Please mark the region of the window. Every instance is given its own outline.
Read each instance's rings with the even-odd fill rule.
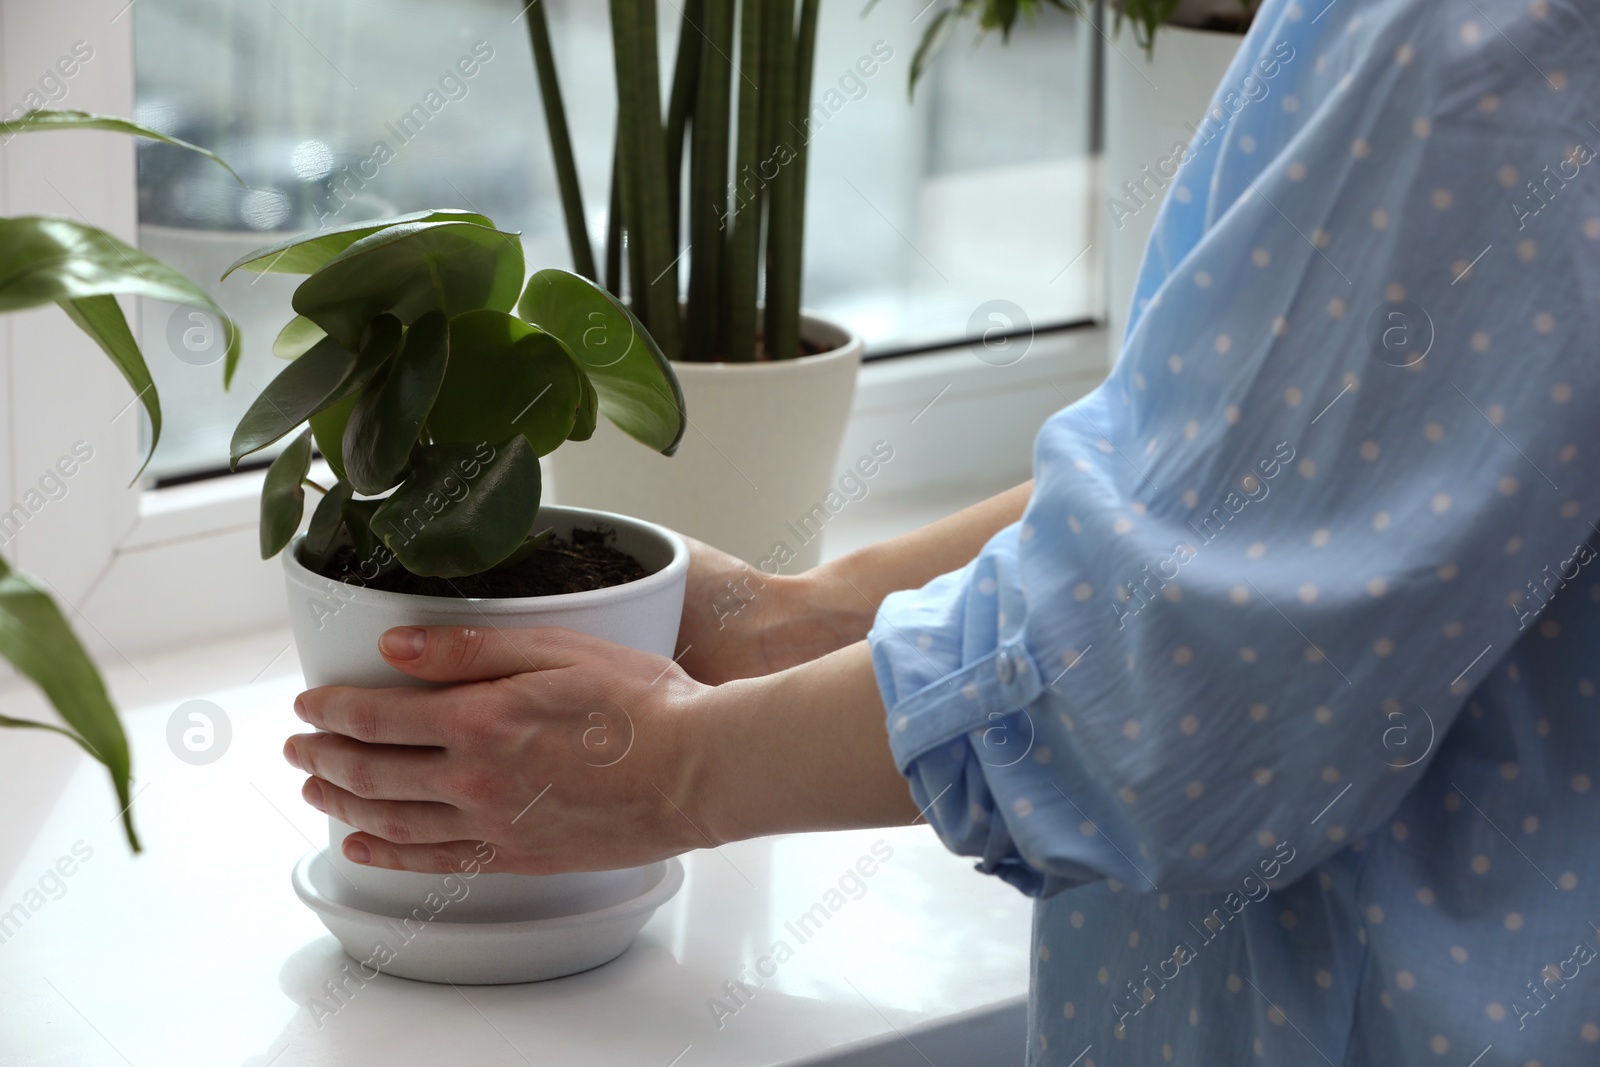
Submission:
[[[244,188],[203,160],[156,144],[139,148],[139,234],[142,247],[206,283],[246,251],[316,226],[439,206],[474,208],[523,233],[530,265],[569,264],[520,0],[394,0],[381,6],[346,0],[143,0],[134,8],[137,112],[141,121],[221,152],[249,182]],[[877,355],[950,344],[994,326],[1049,326],[1098,317],[1096,256],[1084,255],[1091,241],[1091,29],[1051,11],[1005,46],[961,28],[908,104],[905,86],[913,53],[932,14],[925,0],[884,0],[863,17],[864,0],[829,0],[823,6],[815,69],[805,304],[859,330]],[[298,278],[242,274],[210,289],[243,329],[246,354],[234,392],[222,392],[216,326],[195,309],[146,305],[140,329],[165,408],[166,427],[151,473],[166,479],[219,468],[242,408],[280,367],[268,351]],[[547,5],[594,238],[603,238],[614,99],[606,7],[591,0],[538,0]],[[675,48],[678,8],[660,4],[663,48]]]

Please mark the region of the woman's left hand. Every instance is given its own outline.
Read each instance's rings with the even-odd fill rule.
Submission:
[[[294,704],[297,715],[324,732],[292,736],[284,747],[286,760],[310,774],[302,795],[312,805],[358,829],[343,844],[346,858],[375,866],[432,873],[458,870],[480,841],[495,846],[495,870],[531,874],[629,867],[717,843],[700,832],[692,802],[700,746],[688,739],[711,689],[691,679],[670,660],[561,629],[506,630],[443,627],[391,629],[379,642],[386,660],[401,671],[448,688],[366,689],[333,685],[304,692]]]

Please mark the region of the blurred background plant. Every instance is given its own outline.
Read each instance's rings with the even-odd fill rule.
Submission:
[[[240,358],[237,331],[206,294],[182,274],[93,226],[60,217],[0,217],[0,262],[6,273],[0,280],[0,314],[55,303],[105,352],[142,403],[152,429],[147,464],[159,438],[162,421],[159,397],[143,355],[117,301],[117,294],[204,305],[224,324],[228,335],[223,371],[225,383],[232,375]],[[71,739],[108,769],[118,799],[126,838],[134,852],[140,849],[131,814],[131,761],[126,738],[97,669],[58,606],[44,590],[0,559],[0,655],[42,691],[64,721],[58,724],[0,715],[0,726],[49,730]],[[99,130],[132,134],[193,151],[232,172],[215,154],[146,127],[118,118],[61,110],[35,110],[14,121],[0,123],[0,136],[54,130]]]
[[[912,92],[933,59],[944,46],[957,23],[970,18],[984,34],[998,30],[1005,43],[1019,19],[1031,26],[1043,8],[1050,7],[1069,15],[1085,14],[1081,0],[958,0],[937,12],[923,35],[915,55],[909,76],[909,88]],[[1114,15],[1113,32],[1119,31],[1125,19],[1131,26],[1134,37],[1147,56],[1153,56],[1155,36],[1162,25],[1175,24],[1198,28],[1243,32],[1261,0],[1115,0],[1111,5]],[[868,10],[879,0],[869,0]]]

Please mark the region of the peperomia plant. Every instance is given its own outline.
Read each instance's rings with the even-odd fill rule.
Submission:
[[[342,548],[353,548],[365,581],[400,566],[415,575],[448,578],[478,574],[519,561],[540,545],[535,525],[541,494],[539,458],[569,440],[587,440],[602,414],[631,436],[665,454],[674,452],[686,427],[681,390],[666,358],[630,311],[599,286],[568,271],[540,270],[525,282],[521,240],[472,211],[438,210],[326,229],[251,253],[227,269],[308,274],[291,299],[296,314],[273,343],[274,353],[291,361],[250,406],[232,436],[231,463],[303,429],[269,466],[262,493],[260,544],[263,559],[283,551],[302,522],[307,487],[322,492],[308,527],[300,562],[322,571]],[[339,480],[326,488],[308,478],[315,445]]]
[[[54,303],[102,349],[136,393],[148,416],[151,433],[147,463],[161,432],[161,407],[149,369],[115,296],[125,294],[179,303],[196,302],[208,307],[224,325],[228,338],[224,367],[225,385],[240,357],[236,329],[202,290],[182,274],[93,226],[60,217],[0,217],[0,314]],[[0,715],[0,726],[45,729],[68,737],[108,769],[119,801],[125,834],[132,850],[140,850],[131,812],[131,763],[127,741],[95,665],[50,596],[0,558],[0,656],[41,689],[64,722],[56,724]],[[52,130],[100,130],[136,135],[197,152],[233,172],[213,153],[128,120],[76,111],[37,110],[0,125],[0,136]]]

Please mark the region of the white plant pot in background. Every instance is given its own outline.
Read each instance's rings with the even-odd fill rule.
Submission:
[[[571,594],[503,599],[460,599],[395,593],[352,585],[317,575],[298,562],[299,538],[283,553],[293,631],[308,686],[341,685],[384,687],[428,685],[386,664],[378,653],[378,638],[388,628],[407,625],[455,625],[510,628],[559,626],[667,657],[674,655],[689,560],[686,544],[668,529],[620,515],[553,506],[540,509],[537,525],[569,538],[573,528],[615,530],[613,546],[635,557],[648,575],[620,586]],[[647,868],[542,876],[495,873],[492,861],[467,881],[467,893],[439,913],[438,931],[452,925],[465,938],[467,927],[477,927],[476,953],[487,943],[494,960],[454,957],[444,972],[430,970],[429,951],[445,947],[446,935],[430,929],[425,949],[408,950],[387,972],[434,981],[523,981],[590,968],[619,955],[660,900],[610,932],[610,943],[567,945],[558,962],[506,958],[518,950],[514,938],[482,940],[486,923],[525,928],[532,920],[570,920],[591,912],[621,908],[671,880],[672,872]],[[432,893],[438,893],[442,876],[365,867],[345,860],[340,845],[352,828],[330,817],[330,840],[319,892],[296,870],[296,889],[315,909],[356,960],[368,959],[372,942],[349,940],[364,935],[350,926],[348,912],[374,917],[410,915]],[[605,723],[602,734],[574,739],[574,756],[600,767],[624,757],[632,741],[631,721]]]
[[[1109,197],[1133,206],[1123,189],[1124,181],[1138,182],[1146,165],[1155,173],[1158,162],[1172,157],[1175,144],[1188,145],[1194,136],[1190,124],[1199,126],[1214,91],[1226,73],[1243,38],[1240,34],[1169,26],[1162,27],[1155,36],[1153,60],[1127,42],[1132,36],[1124,33],[1117,43],[1120,54],[1108,54],[1105,71],[1104,182],[1106,205],[1104,255],[1112,363],[1119,355],[1141,263],[1159,206],[1159,200],[1138,208],[1135,214],[1111,216]],[[1182,170],[1161,195],[1169,196],[1186,171]],[[1279,106],[1269,98],[1248,106]],[[1234,13],[1238,4],[1227,0]]]
[[[602,418],[589,442],[570,442],[549,456],[554,498],[562,504],[631,513],[707,542],[755,565],[773,559],[773,569],[795,574],[820,560],[820,534],[830,515],[822,505],[832,485],[843,430],[850,413],[863,346],[858,336],[828,321],[803,315],[802,336],[828,350],[798,359],[744,363],[674,362],[686,403],[688,427],[676,455],[667,458],[630,439]],[[781,543],[788,549],[774,557],[774,548]]]

